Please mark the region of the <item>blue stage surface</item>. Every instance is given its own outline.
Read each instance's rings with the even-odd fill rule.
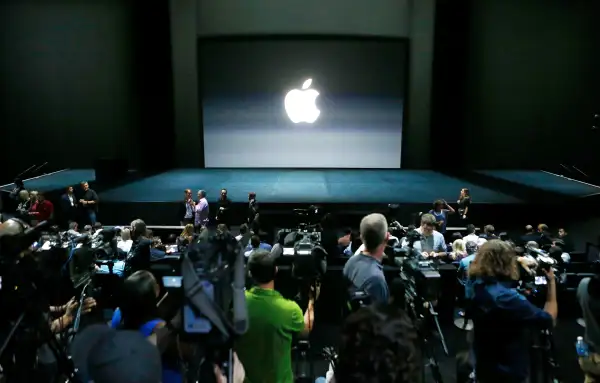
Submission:
[[[234,203],[247,201],[248,192],[256,192],[259,200],[264,203],[391,203],[429,203],[440,198],[455,202],[461,188],[468,187],[478,203],[495,204],[511,204],[523,202],[514,197],[432,171],[390,170],[350,170],[338,169],[316,170],[256,169],[205,169],[199,170],[181,169],[167,172],[104,191],[100,195],[102,202],[141,202],[152,203],[177,201],[181,199],[184,189],[189,188],[195,192],[200,189],[206,190],[209,200],[217,199],[221,188],[227,188],[229,196]]]
[[[210,199],[216,199],[222,186],[227,188],[231,199],[235,202],[247,201],[247,192],[256,191],[262,203],[365,203],[374,204],[395,202],[400,203],[429,203],[436,199],[444,198],[450,202],[455,201],[461,188],[470,188],[475,203],[488,204],[515,204],[528,202],[514,196],[496,190],[492,184],[484,186],[433,171],[419,170],[279,169],[178,169],[130,182],[114,188],[105,189],[100,186],[101,199],[105,202],[161,203],[179,201],[184,189],[191,188],[195,192],[199,189],[206,190]],[[600,193],[600,187],[542,171],[506,170],[482,170],[475,173],[529,187],[570,197],[584,197]],[[76,185],[83,181],[95,182],[95,173],[93,169],[68,169],[25,180],[25,187],[30,190],[49,191],[63,190],[67,185]],[[15,185],[11,184],[0,187],[4,191],[10,191]]]
[[[445,173],[423,170],[277,169],[176,169],[159,174],[145,177],[140,174],[124,179],[117,186],[95,182],[91,185],[100,195],[100,221],[106,224],[122,225],[142,216],[149,225],[179,225],[179,205],[184,189],[191,188],[195,195],[198,189],[206,190],[209,201],[216,201],[221,188],[227,188],[234,205],[233,213],[235,222],[242,222],[245,218],[248,192],[256,192],[261,205],[262,217],[275,227],[287,227],[294,224],[293,209],[305,208],[310,204],[319,204],[326,211],[335,213],[346,226],[357,226],[362,216],[371,212],[386,213],[388,203],[400,204],[398,215],[404,223],[413,222],[420,212],[429,211],[434,200],[445,199],[455,207],[460,188],[469,188],[473,198],[474,208],[470,210],[469,218],[474,222],[492,222],[500,227],[508,227],[516,216],[534,222],[543,221],[549,223],[560,218],[564,208],[570,217],[576,212],[585,210],[574,203],[585,204],[589,202],[586,196],[599,193],[597,187],[541,171],[493,171]],[[50,192],[49,199],[56,201],[67,185],[78,185],[82,180],[95,181],[95,172],[89,169],[63,171],[25,181],[26,189]],[[465,223],[454,217],[453,226],[460,226]],[[2,190],[11,190],[14,185],[3,185]]]
[[[481,170],[475,172],[487,176],[539,189],[569,196],[574,197],[584,197],[594,195],[600,193],[600,187],[587,183],[552,173],[540,170],[538,171],[512,170]]]

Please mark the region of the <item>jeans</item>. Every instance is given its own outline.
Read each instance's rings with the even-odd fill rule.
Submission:
[[[315,383],[326,383],[326,378],[324,377],[318,377],[315,381]]]
[[[97,219],[96,216],[96,212],[94,211],[89,211],[88,213],[88,217],[89,221],[92,226],[96,223]]]

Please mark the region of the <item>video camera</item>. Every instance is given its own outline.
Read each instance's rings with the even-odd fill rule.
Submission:
[[[535,284],[538,285],[546,284],[546,273],[552,268],[557,272],[559,271],[560,267],[558,260],[550,256],[546,251],[533,247],[526,247],[529,257],[535,258],[535,267],[533,271],[535,272]]]
[[[401,249],[400,256],[395,259],[396,264],[401,268],[401,272],[400,276],[404,282],[405,286],[406,299],[410,301],[418,300],[426,302],[435,300],[439,297],[441,285],[441,276],[435,263],[430,260],[423,259],[420,253],[414,249],[414,243],[422,238],[421,234],[415,230],[410,230],[405,237],[408,246]]]
[[[48,345],[56,360],[58,368],[57,375],[67,376],[71,381],[76,381],[74,368],[55,335],[51,333],[48,321],[49,304],[48,297],[44,295],[39,263],[34,256],[33,244],[39,241],[41,235],[50,225],[44,221],[33,227],[19,219],[13,218],[2,224],[2,232],[0,232],[0,307],[2,307],[2,319],[0,323],[0,332],[5,334],[0,351],[0,361],[7,381],[24,381],[31,380],[36,370],[37,358],[37,350],[44,344]],[[14,357],[18,353],[22,357]]]
[[[196,354],[200,359],[196,362],[207,368],[197,372],[203,375],[205,370],[209,377],[214,364],[220,364],[224,366],[233,366],[231,349],[234,338],[246,332],[248,325],[248,317],[245,296],[245,264],[244,249],[229,232],[221,233],[211,231],[197,242],[190,244],[181,259],[180,275],[163,277],[163,286],[182,297],[181,314],[182,322],[181,340],[192,340],[200,348]],[[215,360],[215,358],[222,357],[225,350],[229,350],[229,360]],[[187,376],[193,381],[202,380],[197,376]],[[228,368],[229,382],[233,373],[232,368]]]
[[[320,244],[320,232],[314,232],[312,233],[302,233],[298,240],[296,242],[293,247],[294,255],[292,273],[293,277],[299,279],[305,279],[310,280],[317,279],[324,275],[326,271],[326,260],[327,254],[325,249]]]

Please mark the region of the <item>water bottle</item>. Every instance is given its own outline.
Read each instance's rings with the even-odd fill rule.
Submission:
[[[577,336],[576,349],[577,353],[579,357],[586,357],[589,355],[588,346],[583,339],[583,337],[579,336],[578,338]]]

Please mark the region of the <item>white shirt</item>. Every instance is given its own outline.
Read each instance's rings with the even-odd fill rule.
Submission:
[[[479,239],[479,236],[473,233],[472,234],[466,235],[463,239],[466,245],[467,242],[473,242],[477,244]]]
[[[74,196],[72,195],[68,195],[69,200],[72,207],[75,205],[74,200]]]
[[[118,240],[117,246],[118,248],[126,253],[129,253],[130,250],[133,242],[132,240],[124,240],[126,241],[121,240],[119,242]]]

